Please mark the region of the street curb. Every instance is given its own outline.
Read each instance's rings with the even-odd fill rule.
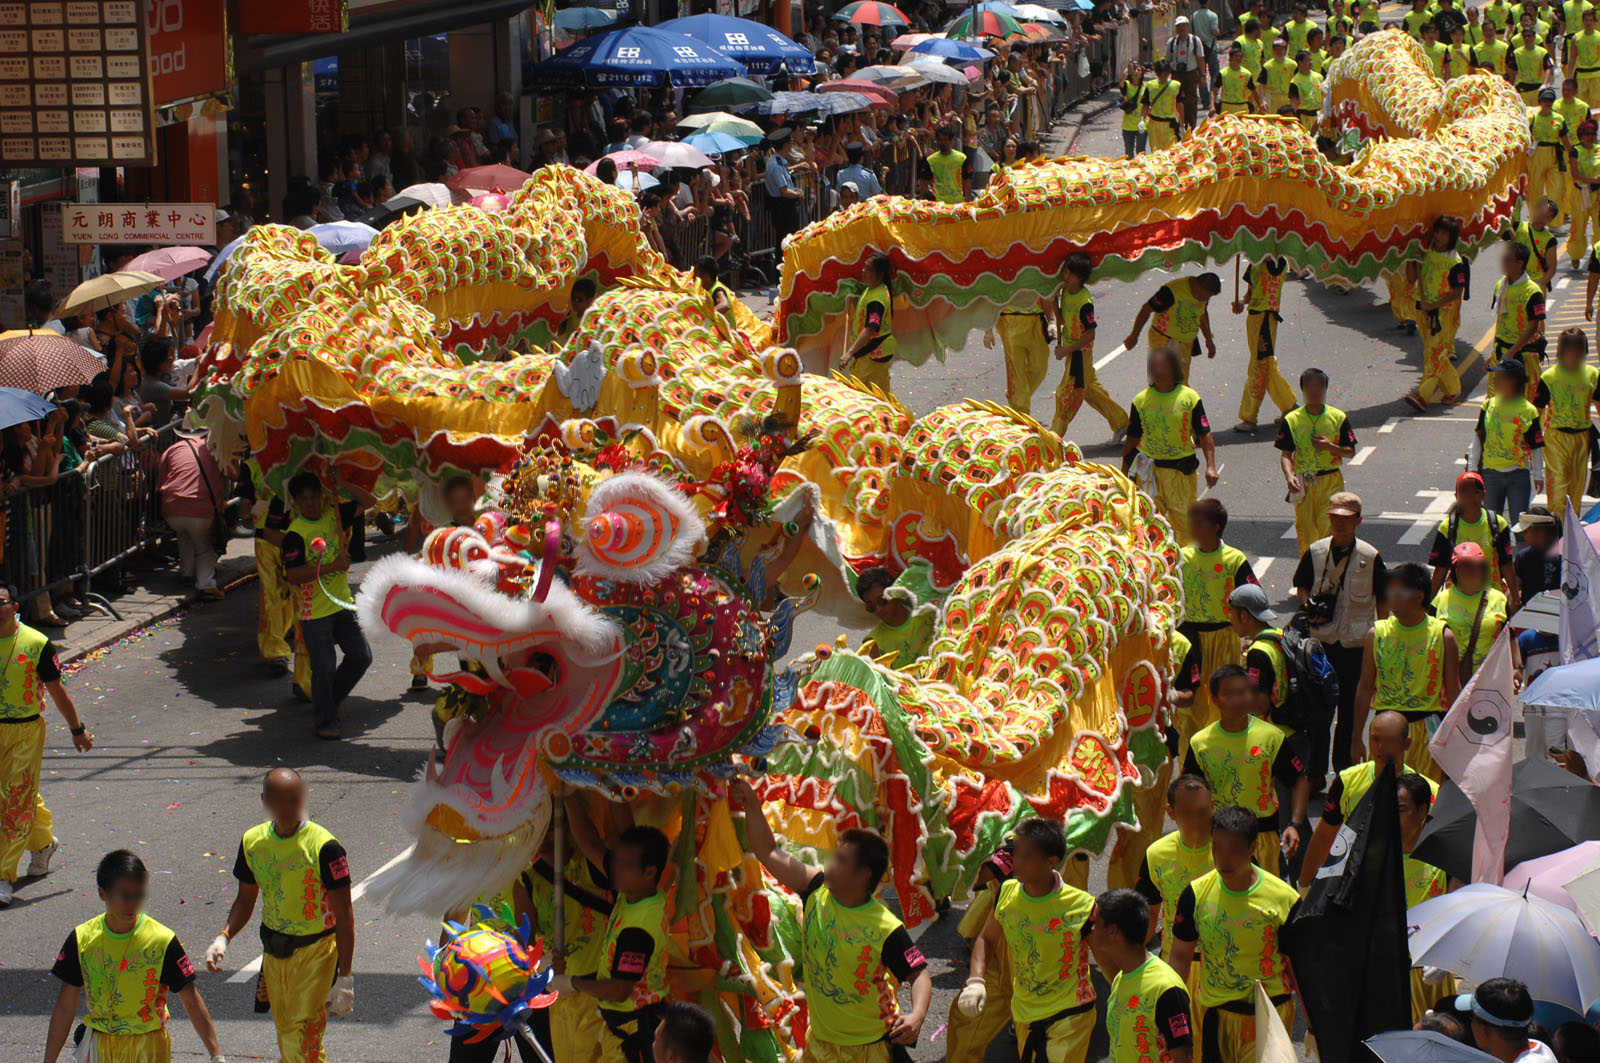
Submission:
[[[91,636],[89,641],[82,644],[73,643],[57,652],[60,665],[68,665],[120,640],[177,614],[192,602],[187,596],[173,598],[149,615],[140,617],[136,623],[128,620],[111,624],[102,629],[103,633]],[[257,579],[255,570],[253,567],[225,585],[224,589],[231,591]]]

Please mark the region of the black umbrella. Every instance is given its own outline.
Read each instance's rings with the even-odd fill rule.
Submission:
[[[1378,1034],[1364,1042],[1376,1057],[1386,1063],[1489,1063],[1497,1058],[1477,1049],[1453,1040],[1433,1031],[1397,1030]]]
[[[1513,769],[1511,820],[1504,862],[1506,870],[1526,860],[1557,853],[1587,839],[1600,838],[1600,789],[1545,759],[1536,757],[1518,762]],[[1442,785],[1430,816],[1412,855],[1464,881],[1470,881],[1476,819],[1474,808],[1453,780]]]
[[[403,192],[375,206],[353,220],[381,229],[397,219],[429,208],[431,203],[408,196]]]

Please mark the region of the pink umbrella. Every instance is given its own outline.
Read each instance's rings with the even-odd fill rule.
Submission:
[[[854,79],[842,79],[828,82],[817,87],[817,91],[822,93],[835,92],[852,92],[868,97],[876,107],[883,109],[893,109],[899,105],[899,95],[894,89],[880,84]]]
[[[518,191],[531,177],[530,173],[502,164],[493,164],[463,169],[445,179],[444,184],[455,190],[473,189],[483,191],[499,190],[509,192]]]
[[[1543,857],[1523,861],[1507,872],[1502,883],[1505,888],[1520,893],[1524,891],[1577,914],[1592,935],[1595,929],[1564,886],[1587,870],[1600,856],[1600,841],[1590,840]]]
[[[642,170],[650,170],[663,166],[662,161],[654,156],[632,149],[623,149],[611,153],[603,157],[612,159],[616,164],[619,170],[625,170],[630,164],[636,164]],[[585,172],[596,175],[599,159],[587,166]]]
[[[925,40],[944,36],[944,34],[916,33],[900,34],[890,42],[891,49],[898,51],[904,51]]]
[[[136,257],[125,266],[123,270],[137,270],[153,274],[169,282],[205,266],[211,261],[213,254],[199,247],[189,246],[174,246],[151,251]]]

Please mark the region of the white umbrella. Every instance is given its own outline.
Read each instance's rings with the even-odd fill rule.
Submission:
[[[616,175],[615,187],[636,192],[656,187],[660,184],[659,180],[650,174],[641,171],[637,175],[637,187],[635,184],[634,171],[622,170]]]
[[[1022,4],[1015,7],[1015,17],[1022,21],[1029,21],[1067,25],[1067,21],[1061,13],[1050,8],[1035,4]]]
[[[911,69],[929,81],[939,83],[945,83],[966,87],[970,82],[966,74],[947,65],[941,60],[928,57],[913,58],[902,66]]]
[[[447,207],[453,204],[453,194],[451,189],[442,183],[430,182],[418,182],[398,191],[397,198],[404,197],[434,207]]]
[[[378,230],[364,223],[342,220],[334,222],[314,225],[308,230],[318,241],[321,246],[336,256],[351,250],[364,251],[378,234]]]
[[[1408,911],[1408,922],[1414,927],[1409,942],[1413,964],[1438,967],[1478,983],[1500,975],[1525,982],[1533,998],[1582,1010],[1600,996],[1600,945],[1590,936],[1575,913],[1534,896],[1524,896],[1496,885],[1475,883],[1426,901]]]
[[[712,160],[703,152],[691,145],[673,141],[649,141],[638,150],[673,168],[697,169],[713,165]]]

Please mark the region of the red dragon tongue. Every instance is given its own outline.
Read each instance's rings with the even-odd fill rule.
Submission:
[[[522,697],[532,697],[548,689],[553,685],[550,677],[540,670],[532,668],[516,668],[507,673],[506,679]]]

